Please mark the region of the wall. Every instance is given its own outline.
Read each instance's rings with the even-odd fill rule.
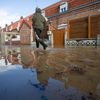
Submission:
[[[91,16],[90,20],[90,24],[91,34],[91,39],[93,37],[97,37],[98,33],[100,36],[100,14],[98,15]]]
[[[69,9],[71,9],[81,5],[91,3],[89,2],[97,1],[95,0],[70,0],[69,3]]]
[[[0,34],[0,42],[1,44],[5,44],[5,34],[6,33],[2,32]]]
[[[28,45],[26,44],[31,44],[31,36],[30,38],[31,34],[31,30],[27,25],[23,23],[23,24],[20,30],[20,34],[21,42],[20,40],[21,44]]]
[[[100,11],[100,2],[98,3],[84,7],[78,8],[77,7],[69,10],[69,11],[66,12],[61,14],[59,12],[58,15],[50,16],[47,18],[53,23],[51,24],[57,28],[58,25],[68,23],[68,21],[76,18],[85,17],[91,15],[99,14],[100,13],[99,9]],[[86,0],[82,0],[84,1]]]

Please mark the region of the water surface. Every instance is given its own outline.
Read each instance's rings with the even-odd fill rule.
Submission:
[[[93,48],[95,47],[89,48],[84,47],[78,48],[72,48],[74,47],[66,48],[55,48],[49,49],[45,51],[40,49],[35,49],[31,47],[27,46],[20,46],[12,47],[14,46],[8,47],[2,46],[0,49],[0,100],[100,100],[100,52],[100,48]]]

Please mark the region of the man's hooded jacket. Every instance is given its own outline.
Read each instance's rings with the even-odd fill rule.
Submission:
[[[36,8],[36,11],[34,15],[33,16],[32,21],[33,29],[36,28],[41,30],[41,31],[45,28],[46,24],[46,20],[45,19],[41,14],[41,9],[40,8]]]

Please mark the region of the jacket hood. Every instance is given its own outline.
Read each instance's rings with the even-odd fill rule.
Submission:
[[[40,8],[36,8],[36,12],[35,10],[36,13],[41,13],[41,9]]]

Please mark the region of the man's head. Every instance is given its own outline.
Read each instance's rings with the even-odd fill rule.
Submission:
[[[35,12],[37,13],[41,13],[41,9],[40,8],[36,8]]]

